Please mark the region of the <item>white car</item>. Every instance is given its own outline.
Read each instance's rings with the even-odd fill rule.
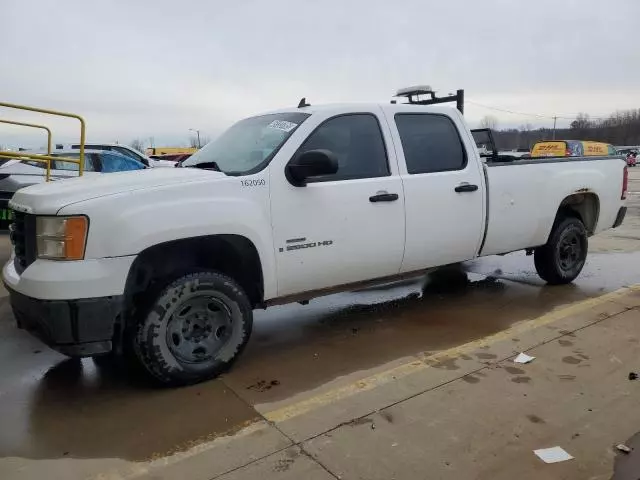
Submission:
[[[24,187],[46,182],[45,163],[33,161],[15,160],[10,160],[0,162],[0,230],[6,229],[11,216],[8,206],[9,201],[17,190]],[[85,170],[83,175],[88,176],[105,173],[111,173],[119,171],[141,170],[147,167],[140,162],[132,158],[113,151],[93,150],[86,149],[85,154]],[[52,163],[50,173],[50,181],[54,181],[78,176],[78,164],[57,160]],[[79,152],[75,150],[55,150],[51,156],[79,158]]]
[[[421,274],[432,268],[484,256],[523,250],[533,253],[537,273],[550,284],[568,284],[580,274],[587,256],[587,237],[620,224],[625,216],[626,167],[623,161],[607,157],[534,159],[483,163],[461,112],[449,108],[406,104],[375,104],[308,106],[303,102],[297,107],[243,119],[175,169],[151,169],[61,181],[20,189],[9,203],[16,215],[11,234],[15,252],[2,271],[18,326],[31,330],[52,348],[71,356],[95,356],[119,351],[163,384],[187,384],[213,377],[229,367],[246,345],[252,330],[252,310]]]

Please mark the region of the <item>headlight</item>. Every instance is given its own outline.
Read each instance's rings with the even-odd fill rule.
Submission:
[[[68,217],[56,216],[42,216],[36,218],[37,254],[38,258],[65,260],[80,260],[84,258],[85,247],[88,228],[88,219],[84,216],[72,216]]]

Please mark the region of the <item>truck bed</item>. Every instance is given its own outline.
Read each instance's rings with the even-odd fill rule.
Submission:
[[[594,218],[582,218],[590,235],[611,227],[614,223],[619,209],[621,189],[612,191],[611,185],[619,183],[622,189],[623,170],[627,164],[620,158],[608,156],[607,157],[575,157],[531,158],[506,162],[486,162],[484,168],[487,185],[487,224],[483,243],[479,255],[489,255],[521,250],[523,246],[534,247],[545,244],[554,222],[558,206],[565,202],[585,202],[585,215]]]

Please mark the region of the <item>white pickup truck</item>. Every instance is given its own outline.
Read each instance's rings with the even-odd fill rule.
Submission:
[[[280,303],[306,301],[317,296],[419,274],[425,270],[482,256],[525,250],[533,254],[538,274],[551,285],[571,282],[580,273],[587,255],[587,237],[620,224],[625,214],[626,169],[624,160],[610,157],[532,159],[493,163],[482,159],[459,110],[411,104],[340,104],[286,109],[242,120],[175,169],[156,169],[58,181],[19,190],[9,204],[16,215],[11,234],[15,252],[2,271],[18,326],[32,331],[51,347],[70,356],[97,356],[116,351],[165,385],[187,384],[213,377],[228,368],[244,349],[252,329],[252,310]]]

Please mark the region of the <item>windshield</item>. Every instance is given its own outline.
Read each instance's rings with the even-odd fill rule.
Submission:
[[[295,130],[310,114],[292,111],[291,113],[279,113],[247,118],[236,123],[215,140],[209,143],[189,158],[183,162],[182,167],[193,167],[203,163],[215,162],[221,171],[227,174],[248,174],[258,172],[267,165],[279,149]]]

